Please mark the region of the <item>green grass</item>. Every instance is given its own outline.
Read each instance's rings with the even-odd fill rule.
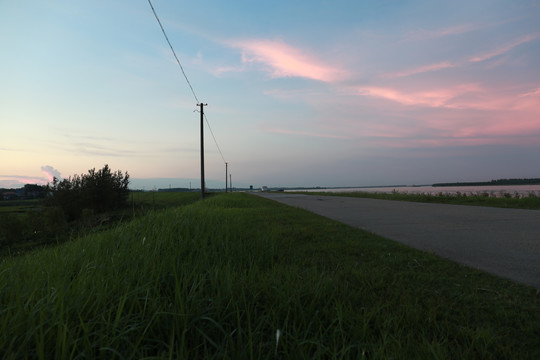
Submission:
[[[80,219],[67,223],[62,213],[55,212],[49,207],[45,206],[43,199],[25,200],[16,200],[0,201],[0,257],[11,254],[22,254],[37,248],[52,245],[56,245],[74,236],[79,236],[92,232],[98,232],[113,226],[119,222],[130,220],[143,215],[150,211],[159,210],[194,203],[200,199],[200,193],[192,192],[131,192],[124,208],[108,212],[95,214],[91,211],[84,212]],[[6,228],[11,227],[11,232]]]
[[[455,195],[442,192],[436,195],[426,194],[418,194],[395,191],[391,193],[365,192],[360,191],[353,192],[293,192],[301,194],[325,196],[339,196],[350,197],[369,198],[389,200],[418,202],[451,204],[460,205],[484,206],[506,208],[531,209],[540,210],[540,197],[533,195],[522,197],[518,197],[514,194],[503,194],[503,196],[495,197],[490,194],[486,193],[472,195],[462,194]]]
[[[134,207],[138,210],[143,209],[163,209],[169,207],[189,204],[199,200],[201,196],[199,192],[132,192],[129,194],[128,201],[129,207]],[[23,214],[34,211],[42,211],[44,208],[43,199],[34,199],[30,200],[10,200],[0,201],[0,214],[5,213]]]
[[[41,200],[34,199],[32,200],[4,200],[0,201],[0,215],[10,213],[17,214],[21,214],[38,209],[42,209],[42,204]]]
[[[141,207],[155,209],[161,209],[194,203],[201,198],[200,192],[131,192],[128,199],[128,203],[137,207]]]
[[[222,194],[189,205],[153,212],[104,232],[78,239],[60,246],[30,253],[17,258],[4,258],[0,266],[0,358],[74,359],[79,358],[137,359],[141,358],[290,359],[492,359],[540,359],[540,293],[535,289],[497,278],[304,211],[246,194]]]

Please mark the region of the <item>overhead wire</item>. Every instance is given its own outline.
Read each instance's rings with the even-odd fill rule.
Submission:
[[[203,113],[203,115],[207,124],[211,134],[213,138],[217,148],[219,152],[224,163],[226,163],[226,161],[218,144],[211,127],[206,116],[207,115]]]
[[[181,70],[181,71],[185,78],[197,103],[200,103],[188,78],[181,64],[171,43],[168,38],[168,37],[154,8],[150,0],[148,0],[148,2],[160,27],[165,38],[178,64]]]
[[[150,0],[148,2],[158,23],[167,42],[177,62],[186,81],[189,86],[194,97],[198,105],[200,102],[190,82],[172,45],[156,12]],[[225,159],[216,139],[213,132],[205,113],[203,114],[207,125],[209,129],[216,146],[219,152],[224,163],[226,163]]]

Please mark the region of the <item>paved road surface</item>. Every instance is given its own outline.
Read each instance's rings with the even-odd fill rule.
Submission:
[[[282,193],[258,193],[260,196],[316,213],[408,245],[415,248],[431,252],[469,266],[523,283],[528,284],[540,289],[540,210],[528,210],[422,203],[330,196],[302,195]]]

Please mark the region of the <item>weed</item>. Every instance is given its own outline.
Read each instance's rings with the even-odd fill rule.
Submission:
[[[540,328],[539,293],[534,289],[483,273],[310,213],[246,194],[222,194],[184,206],[152,211],[102,232],[91,234],[63,244],[14,258],[4,258],[0,264],[0,358],[151,358],[319,359],[502,358],[540,358]]]

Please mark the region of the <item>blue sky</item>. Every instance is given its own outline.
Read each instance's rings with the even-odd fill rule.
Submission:
[[[223,155],[223,160],[207,127],[205,166],[208,187],[224,186],[226,160],[236,186],[352,186],[431,183],[449,181],[474,181],[516,177],[540,177],[540,4],[536,1],[273,1],[203,1],[195,2],[152,0],[154,6],[199,100],[208,103],[205,112]],[[0,187],[21,186],[26,183],[46,183],[53,175],[66,177],[108,164],[111,168],[129,172],[136,188],[200,186],[199,119],[196,102],[157,24],[148,1],[0,1],[0,45],[3,51],[0,72]]]

